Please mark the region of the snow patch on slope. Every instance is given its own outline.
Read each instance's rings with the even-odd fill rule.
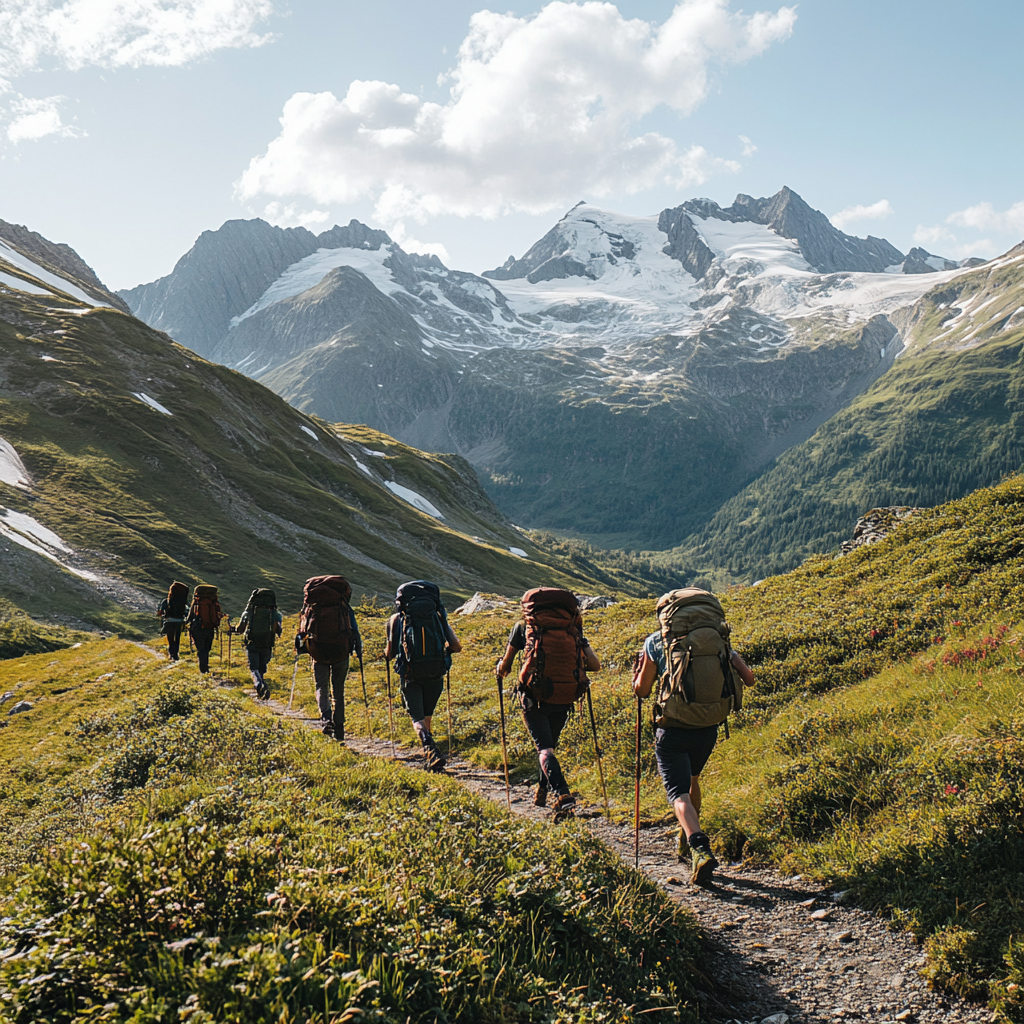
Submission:
[[[52,292],[24,280],[13,275],[0,271],[0,282],[6,286],[29,294],[40,295],[52,295]]]
[[[144,393],[137,393],[133,392],[132,395],[151,408],[159,412],[172,417],[173,413],[154,399]]]
[[[314,431],[305,425],[300,425],[300,430],[304,431],[308,435],[315,441],[319,442],[318,437]]]
[[[41,281],[90,306],[109,307],[109,304],[92,297],[75,284],[44,269],[0,239],[0,258],[15,267],[34,276]],[[26,291],[32,290],[23,282],[16,286]]]
[[[31,486],[31,478],[17,452],[11,444],[4,439],[0,437],[0,481],[11,486],[28,491]]]
[[[74,551],[62,541],[58,535],[27,515],[8,509],[0,509],[0,535],[24,548],[49,559],[74,575],[90,581],[99,581],[100,577],[93,573],[72,567],[59,557],[59,555],[73,555]]]
[[[443,514],[425,498],[413,490],[388,480],[385,485],[392,493],[421,511],[436,518],[443,519]]]

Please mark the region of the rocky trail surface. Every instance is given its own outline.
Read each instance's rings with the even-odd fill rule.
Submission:
[[[839,1021],[902,1022],[990,1022],[994,1016],[985,1006],[931,990],[918,973],[924,962],[923,952],[908,932],[893,931],[884,917],[843,903],[843,893],[829,890],[799,876],[784,879],[777,872],[736,863],[721,865],[711,884],[704,888],[688,885],[688,866],[675,863],[676,828],[659,825],[641,829],[639,868],[674,901],[688,908],[702,925],[715,970],[699,993],[705,1018],[724,1024],[814,1024]],[[580,806],[578,813],[594,834],[632,865],[634,856],[634,831],[627,825],[607,821],[600,806]],[[505,805],[504,777],[454,756],[444,773],[475,793]],[[551,812],[534,806],[532,785],[511,786],[512,812],[551,825]],[[371,756],[391,757],[389,741],[349,737],[344,742],[353,751]],[[274,699],[265,702],[276,714],[315,729],[320,723]],[[420,751],[397,744],[396,760],[415,768],[425,764]]]

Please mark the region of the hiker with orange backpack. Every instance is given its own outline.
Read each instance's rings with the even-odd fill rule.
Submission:
[[[677,861],[691,860],[691,884],[708,884],[718,863],[712,851],[709,837],[702,831],[699,816],[701,801],[700,775],[716,744],[719,727],[730,713],[742,709],[743,687],[754,684],[753,673],[729,643],[730,628],[717,597],[695,587],[668,592],[658,600],[656,608],[661,628],[647,637],[634,669],[633,691],[641,700],[651,694],[657,681],[654,709],[656,759],[668,798],[679,823]]]
[[[538,752],[540,777],[533,804],[545,807],[549,792],[554,794],[553,812],[556,820],[574,814],[575,802],[555,753],[560,736],[574,702],[585,694],[590,686],[586,673],[600,670],[600,660],[583,634],[583,623],[577,598],[571,592],[553,588],[536,588],[525,593],[521,601],[524,618],[512,629],[505,652],[495,669],[499,685],[510,670],[517,651],[525,652],[518,685],[524,722]]]
[[[169,587],[167,596],[160,604],[156,613],[161,619],[161,633],[167,636],[169,660],[173,662],[179,660],[180,640],[188,604],[189,587],[185,584],[175,580]]]
[[[224,615],[219,604],[217,587],[201,584],[195,587],[193,594],[193,601],[185,622],[196,650],[200,674],[206,674],[209,670],[209,659],[215,637],[219,629],[220,622]]]
[[[316,699],[321,715],[321,730],[323,734],[340,742],[345,739],[345,711],[344,688],[352,652],[362,659],[362,643],[355,616],[350,604],[352,589],[345,577],[338,575],[323,575],[308,579],[304,585],[303,602],[295,644],[296,655],[306,651],[312,660]]]
[[[428,770],[442,772],[447,763],[437,746],[432,733],[432,716],[444,688],[446,674],[451,665],[451,655],[463,649],[448,621],[438,586],[428,581],[418,580],[405,583],[397,589],[395,601],[396,612],[388,621],[385,661],[394,658],[404,704],[423,748]]]

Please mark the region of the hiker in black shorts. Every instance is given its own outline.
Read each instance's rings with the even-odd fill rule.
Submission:
[[[718,864],[711,849],[709,837],[702,831],[699,816],[701,801],[700,775],[710,757],[717,740],[719,724],[691,727],[675,726],[665,724],[655,728],[655,750],[657,762],[668,800],[672,806],[680,826],[677,859],[681,862],[687,859],[687,845],[692,858],[691,882],[698,885],[708,882]],[[650,634],[645,640],[633,680],[633,689],[636,696],[643,698],[651,694],[656,681],[666,679],[668,670],[663,636],[661,631]],[[746,685],[753,685],[753,674],[737,652],[729,648],[729,663]],[[718,674],[719,693],[722,686],[722,675]]]
[[[161,619],[161,633],[167,636],[169,661],[179,661],[180,641],[188,606],[189,589],[186,584],[176,581],[170,585],[167,597],[160,604],[156,613]]]
[[[587,691],[586,673],[600,670],[600,661],[582,632],[582,621],[575,596],[568,592],[544,587],[525,593],[522,603],[525,618],[513,627],[503,656],[495,667],[499,683],[511,669],[516,654],[529,648],[520,676],[519,692],[524,722],[538,752],[539,780],[533,803],[540,808],[546,806],[549,790],[555,797],[553,808],[556,817],[572,813],[576,803],[554,752],[574,701]],[[545,647],[545,668],[551,675],[548,699],[542,699],[536,683],[531,654],[539,642]],[[542,629],[537,622],[545,622]]]
[[[385,659],[394,658],[404,705],[409,714],[424,751],[427,769],[442,772],[447,762],[440,752],[432,734],[432,716],[444,688],[446,673],[451,664],[451,655],[462,651],[462,646],[449,625],[438,587],[427,581],[411,581],[397,588],[395,603],[397,611],[388,621]]]

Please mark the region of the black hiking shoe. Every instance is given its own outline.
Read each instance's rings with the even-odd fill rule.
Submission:
[[[321,729],[322,734],[329,738],[334,738],[334,726],[332,722],[329,721],[322,724]]]
[[[692,863],[690,883],[693,885],[704,886],[711,882],[713,874],[719,864],[710,847],[691,847],[692,857]]]
[[[555,822],[561,821],[575,817],[576,799],[569,793],[558,795],[552,809],[552,817]]]
[[[544,787],[538,786],[535,792],[533,802],[535,807],[544,808],[547,803],[548,790]]]
[[[424,747],[424,751],[426,763],[425,766],[428,771],[437,772],[444,772],[447,762],[438,749],[433,743]]]

